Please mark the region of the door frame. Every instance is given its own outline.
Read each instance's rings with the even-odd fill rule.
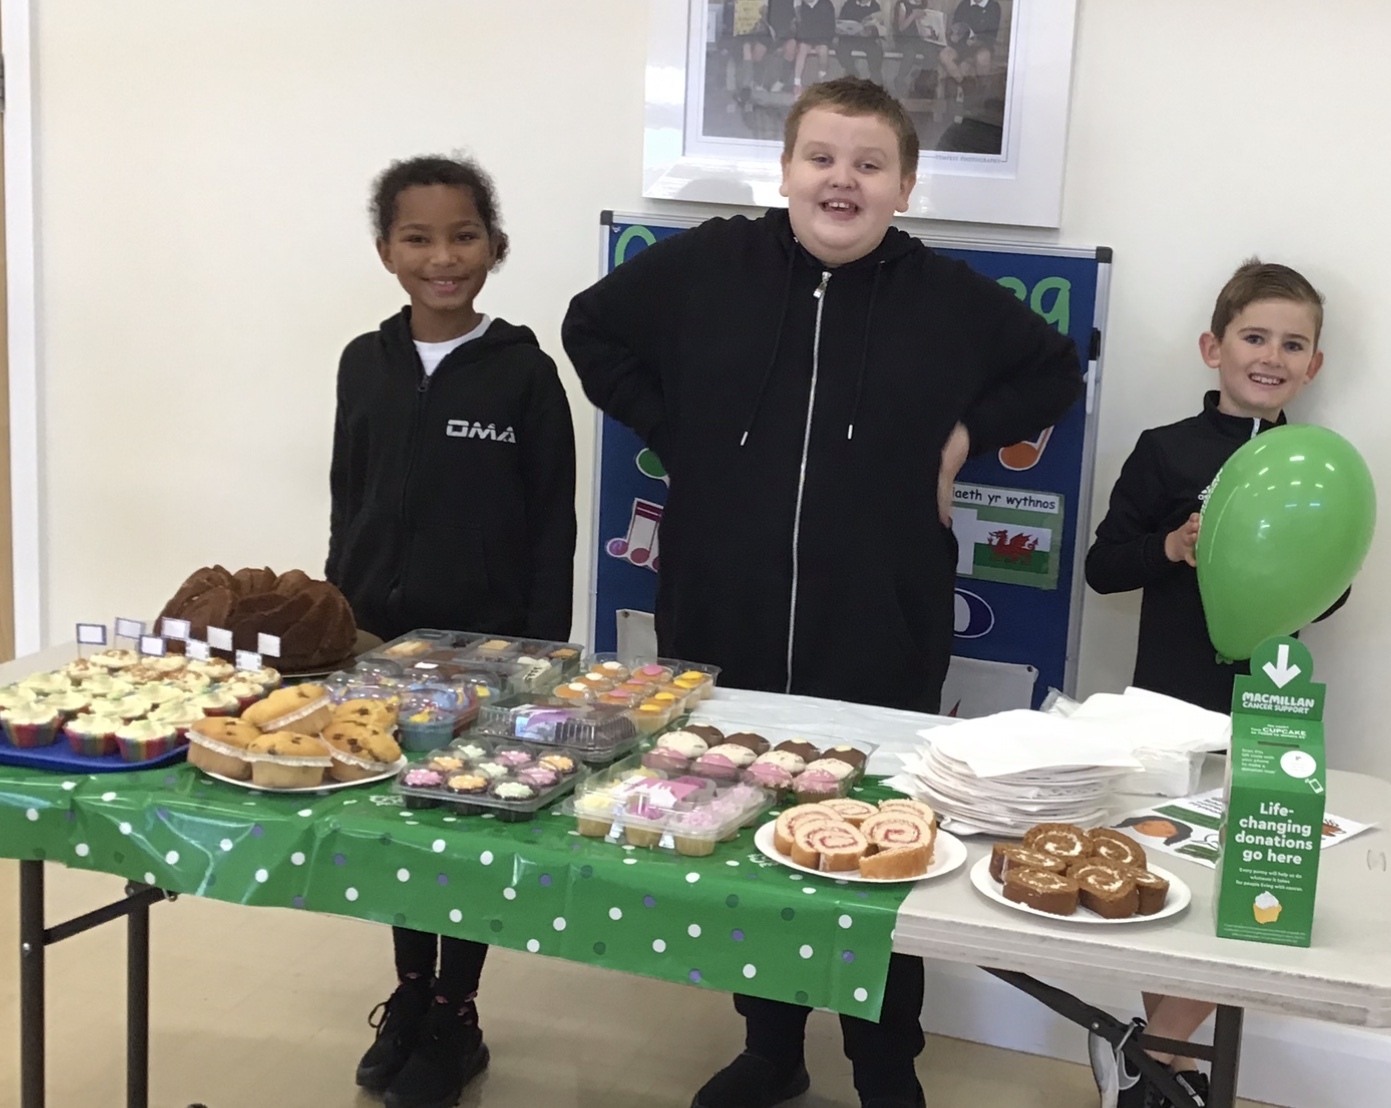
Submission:
[[[4,74],[4,180],[5,260],[7,281],[11,504],[12,509],[14,648],[16,658],[38,651],[44,643],[42,470],[40,444],[41,380],[38,338],[37,258],[35,221],[34,124],[32,49],[33,0],[0,0],[0,36],[3,40]]]

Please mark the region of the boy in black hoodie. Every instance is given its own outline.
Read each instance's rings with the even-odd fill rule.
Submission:
[[[331,474],[331,530],[326,574],[347,596],[360,627],[387,639],[419,627],[468,629],[563,641],[570,635],[575,540],[573,428],[567,399],[555,367],[530,330],[476,312],[473,301],[508,250],[492,181],[472,162],[425,156],[394,164],[376,180],[372,208],[380,259],[410,296],[411,305],[346,346],[340,362]],[[398,987],[382,1007],[376,1040],[358,1065],[357,1083],[385,1094],[386,1108],[439,1108],[455,1105],[464,1084],[488,1063],[474,1001],[487,948],[485,944],[393,927]]]
[[[1283,409],[1322,368],[1323,355],[1317,348],[1323,321],[1323,297],[1294,269],[1253,259],[1242,265],[1219,293],[1208,332],[1199,339],[1203,360],[1219,374],[1219,390],[1207,393],[1202,413],[1177,423],[1143,432],[1120,474],[1085,564],[1088,584],[1102,594],[1143,589],[1134,685],[1229,714],[1236,675],[1249,673],[1249,663],[1221,664],[1210,640],[1195,570],[1201,504],[1221,466],[1244,442],[1285,421]],[[1144,994],[1149,1034],[1185,1042],[1215,1009],[1212,1004],[1183,998]],[[1121,1067],[1119,1108],[1158,1108],[1169,1103],[1138,1074]],[[1152,1056],[1172,1066],[1179,1081],[1204,1104],[1208,1081],[1191,1060],[1151,1051]]]
[[[731,686],[866,702],[930,712],[937,710],[952,643],[956,544],[949,527],[953,481],[966,457],[1031,437],[1063,415],[1083,389],[1074,347],[1002,288],[890,226],[895,213],[906,211],[918,161],[918,136],[900,104],[874,82],[848,77],[812,87],[793,107],[786,126],[782,190],[790,206],[755,219],[716,219],[646,249],[572,301],[562,335],[590,400],[642,436],[670,473],[656,616],[663,654],[717,663]],[[892,956],[879,1023],[842,1016],[846,1048],[864,1104],[910,1108],[923,1102],[912,1064],[924,1041],[918,1024],[924,986],[920,959]],[[740,996],[735,1005],[747,1020],[747,1051],[697,1093],[697,1108],[761,1108],[798,1095],[809,1085],[802,1055],[807,1008]]]

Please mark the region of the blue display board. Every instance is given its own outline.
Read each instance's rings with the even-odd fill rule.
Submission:
[[[923,239],[942,253],[963,260],[982,274],[998,281],[1075,341],[1087,372],[1087,395],[1039,439],[971,460],[959,475],[953,523],[962,553],[958,568],[955,655],[1031,667],[1038,672],[1031,698],[1036,705],[1051,686],[1073,693],[1082,590],[1081,557],[1088,544],[1095,406],[1100,382],[1101,341],[1110,264],[1110,250],[965,243]],[[615,649],[617,610],[652,611],[660,562],[660,523],[667,483],[659,461],[628,428],[603,416],[596,488],[597,559],[593,585],[591,640],[599,650]],[[694,225],[671,220],[603,215],[605,273],[648,245]]]

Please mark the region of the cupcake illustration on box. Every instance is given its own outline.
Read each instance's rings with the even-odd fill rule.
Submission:
[[[1270,891],[1264,891],[1255,898],[1253,905],[1253,912],[1256,922],[1263,925],[1277,922],[1281,911],[1281,903]]]

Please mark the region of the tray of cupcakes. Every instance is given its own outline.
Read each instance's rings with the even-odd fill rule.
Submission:
[[[181,656],[145,657],[128,650],[110,649],[79,659],[60,669],[35,675],[0,690],[0,761],[56,771],[86,773],[149,768],[182,758],[191,724],[203,719],[233,716],[256,703],[281,684],[281,674],[270,668],[242,672],[221,659],[197,660]]]
[[[992,901],[1032,915],[1084,924],[1107,925],[1149,922],[1171,917],[1183,911],[1191,901],[1191,889],[1176,875],[1149,862],[1141,845],[1121,832],[1109,829],[1086,830],[1071,824],[1039,824],[1027,832],[1021,844],[998,843],[972,869],[970,877],[975,888]]]
[[[537,811],[568,795],[587,774],[580,751],[561,747],[469,736],[430,754],[423,762],[398,774],[394,788],[408,809],[443,807],[462,815],[489,814],[504,822],[524,822],[532,819]]]
[[[492,673],[509,692],[535,695],[548,692],[579,669],[583,651],[579,644],[501,636],[481,632],[416,629],[371,652],[368,657],[397,664],[415,677],[430,676],[452,679]]]
[[[630,713],[622,707],[592,703],[547,701],[514,705],[485,705],[480,712],[474,733],[481,737],[514,740],[562,747],[577,751],[585,763],[592,766],[607,765],[636,749],[642,737]]]
[[[366,784],[394,777],[406,764],[393,732],[397,721],[397,706],[387,698],[357,698],[335,703],[323,685],[301,684],[279,689],[243,712],[241,716],[197,721],[189,729],[188,761],[207,776],[229,784],[273,792],[310,792]]]
[[[864,777],[866,763],[878,744],[863,742],[833,744],[821,738],[777,730],[723,732],[719,727],[693,720],[677,730],[663,733],[643,760],[648,766],[665,771],[686,772],[724,782],[739,781],[769,790],[776,802],[811,803],[844,796]]]
[[[559,810],[576,818],[576,829],[583,836],[636,847],[666,850],[688,856],[712,855],[718,842],[734,840],[742,828],[752,826],[773,804],[768,791],[738,782],[721,783],[707,777],[658,770],[642,764],[641,758],[632,757],[591,776]]]

